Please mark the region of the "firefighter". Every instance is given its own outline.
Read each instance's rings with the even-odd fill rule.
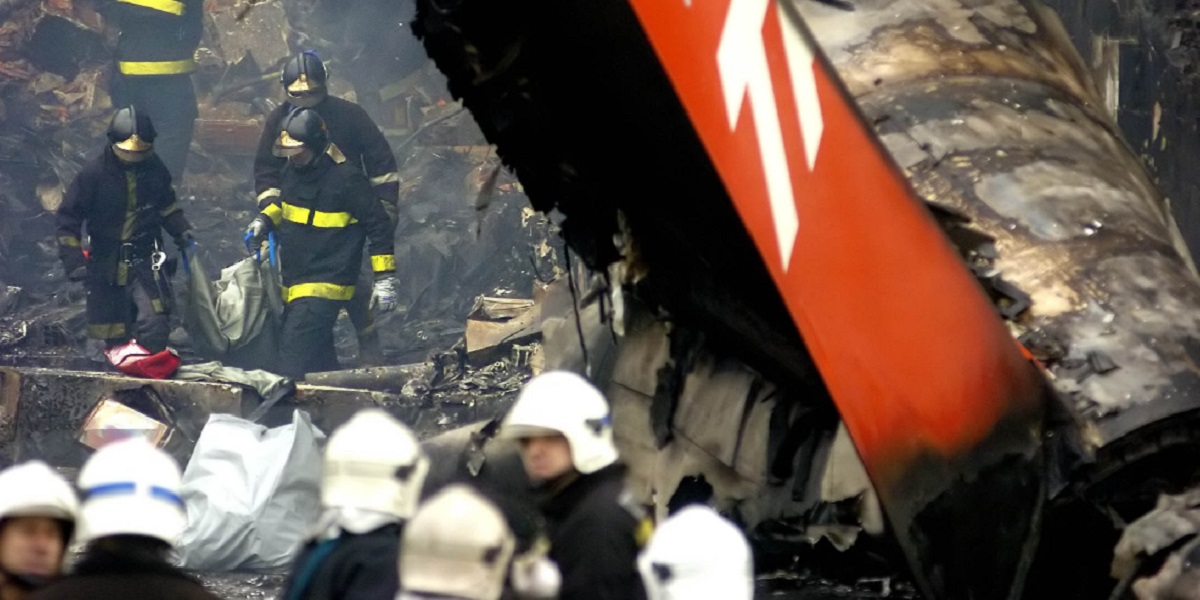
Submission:
[[[61,572],[65,555],[74,531],[78,510],[77,498],[70,484],[42,461],[31,461],[0,471],[0,600],[23,600],[34,590],[44,585]]]
[[[610,412],[603,394],[580,375],[565,371],[547,371],[528,381],[502,425],[501,436],[518,440],[523,466],[542,498],[542,512],[545,517],[551,545],[549,556],[558,566],[562,578],[561,597],[582,600],[634,600],[646,597],[635,563],[639,548],[648,540],[653,528],[648,516],[625,488],[626,468],[621,464],[613,441]]]
[[[692,504],[681,509],[665,520],[657,529],[639,558],[638,567],[644,582],[649,600],[692,600],[700,598],[721,598],[725,600],[752,600],[754,589],[752,557],[748,543],[740,530],[706,505]]]
[[[320,599],[325,600],[394,600],[398,587],[397,565],[403,523],[415,512],[429,464],[414,433],[382,409],[364,409],[332,433],[325,449],[321,487],[321,501],[325,511],[296,559],[280,600]]]
[[[380,129],[359,105],[328,94],[326,67],[315,53],[305,52],[292,57],[287,63],[280,77],[288,99],[267,116],[254,163],[255,189],[260,210],[279,196],[282,170],[287,161],[274,153],[273,146],[280,134],[285,117],[298,108],[312,108],[325,121],[331,141],[339,148],[349,164],[360,169],[370,182],[372,190],[391,220],[390,232],[394,233],[399,195],[399,179],[397,162],[390,146]],[[370,304],[370,279],[373,270],[365,262],[357,290],[345,307],[357,334],[360,358],[365,363],[382,363],[382,352]]]
[[[107,4],[106,18],[119,35],[116,46],[117,67],[110,90],[115,106],[132,105],[152,117],[161,134],[156,151],[176,182],[182,180],[198,110],[197,100],[191,77],[195,67],[194,56],[203,35],[203,0],[118,0]]]
[[[155,152],[156,130],[147,114],[131,106],[115,112],[107,132],[108,142],[101,155],[86,165],[72,182],[57,213],[57,238],[60,257],[70,281],[83,281],[87,292],[86,311],[89,337],[103,341],[108,348],[128,342],[131,336],[150,352],[161,352],[168,344],[171,293],[161,230],[166,229],[181,250],[194,242],[192,232],[174,193],[170,174]],[[81,233],[85,225],[90,241],[87,255],[84,251]]]
[[[487,499],[468,486],[461,484],[452,484],[438,492],[421,506],[404,530],[399,565],[401,600],[431,599],[480,600],[498,600],[504,591],[515,546],[515,539],[499,509]]]
[[[170,556],[187,523],[185,507],[180,495],[181,472],[173,458],[139,436],[104,445],[86,461],[79,474],[78,483],[82,496],[79,525],[79,539],[86,544],[84,552],[69,575],[47,586],[31,596],[31,600],[206,600],[219,600],[199,583],[170,563]]]
[[[391,221],[360,168],[352,164],[331,139],[323,119],[314,109],[300,108],[286,116],[273,152],[288,159],[280,180],[280,195],[269,198],[245,232],[246,248],[252,253],[272,230],[278,234],[286,308],[280,342],[282,373],[298,379],[308,372],[339,369],[333,341],[333,327],[339,312],[355,294],[365,240],[369,240],[370,264],[374,274],[370,306],[385,313],[396,306],[398,282],[396,278]]]

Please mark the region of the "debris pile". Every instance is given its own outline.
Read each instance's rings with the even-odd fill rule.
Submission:
[[[316,47],[330,65],[330,93],[361,102],[385,133],[401,165],[401,211],[396,242],[403,306],[380,323],[386,359],[393,364],[421,362],[432,352],[451,347],[465,334],[463,319],[478,296],[516,297],[537,281],[548,281],[562,274],[556,224],[532,210],[516,178],[504,170],[469,113],[450,97],[443,77],[416,44],[404,47],[419,54],[404,64],[374,65],[383,74],[368,85],[359,76],[366,58],[298,31],[301,0],[270,0],[248,4],[234,0],[209,1],[194,77],[200,110],[185,176],[176,184],[180,199],[197,233],[199,257],[212,276],[244,256],[240,230],[255,214],[251,163],[266,115],[284,99],[278,83],[283,63],[296,50]],[[113,41],[106,31],[97,0],[0,0],[0,243],[0,363],[86,369],[99,354],[85,349],[82,289],[66,281],[58,261],[54,236],[54,213],[82,163],[99,150],[112,106],[108,91]],[[351,326],[345,321],[338,326],[338,348],[344,364],[353,367],[357,351]],[[178,328],[172,339],[188,362],[194,362],[187,336]],[[177,279],[177,294],[187,287]]]

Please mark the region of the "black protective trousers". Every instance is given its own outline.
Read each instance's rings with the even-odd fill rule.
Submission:
[[[280,352],[280,374],[298,380],[308,373],[336,370],[340,368],[334,344],[334,328],[339,313],[348,302],[314,297],[303,297],[290,301],[285,308],[279,344]]]
[[[90,278],[86,283],[86,313],[89,337],[104,341],[106,348],[126,343],[131,339],[136,339],[139,344],[151,352],[163,351],[169,343],[170,326],[168,309],[149,268],[130,268],[129,284],[123,286],[111,284],[99,278]]]

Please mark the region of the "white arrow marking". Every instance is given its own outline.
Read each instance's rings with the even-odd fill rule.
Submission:
[[[757,139],[767,185],[770,206],[781,256],[782,268],[786,274],[798,230],[798,219],[775,97],[762,35],[763,25],[771,0],[732,0],[725,22],[717,54],[718,63],[729,125],[732,130],[736,125],[745,96],[749,96]]]
[[[814,74],[814,56],[811,48],[801,35],[795,24],[785,13],[781,4],[777,4],[779,17],[783,30],[783,36],[793,93],[796,103],[808,169],[813,171],[823,134],[823,119]]]

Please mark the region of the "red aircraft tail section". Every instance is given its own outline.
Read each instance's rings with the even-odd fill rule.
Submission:
[[[629,0],[774,281],[855,442],[923,591],[932,598],[1009,598],[1018,593],[1034,547],[1042,496],[1041,422],[1048,388],[1037,369],[1024,356],[933,218],[867,126],[795,10],[786,0]]]

